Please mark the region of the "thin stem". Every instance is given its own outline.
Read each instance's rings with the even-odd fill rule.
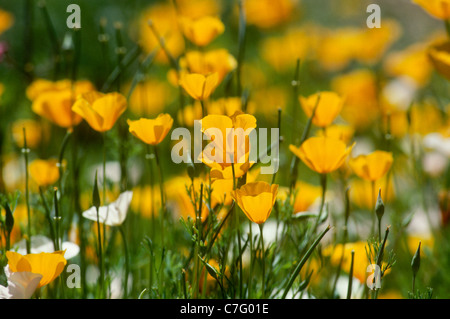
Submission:
[[[24,155],[25,163],[25,195],[27,211],[27,231],[26,248],[27,254],[31,254],[31,213],[29,197],[29,183],[28,162],[29,162],[28,155],[29,151],[30,151],[27,146],[26,135],[26,129],[27,128],[23,127],[23,147],[22,151]]]
[[[125,268],[124,287],[124,296],[125,300],[127,298],[128,288],[129,267],[129,258],[127,242],[125,234],[122,226],[119,226],[119,231],[121,235],[123,241],[125,257]]]
[[[351,252],[351,262],[349,274],[349,278],[347,294],[347,299],[351,299],[352,289],[353,274],[354,264],[354,256],[355,252],[353,249]]]
[[[166,206],[164,192],[164,180],[162,167],[159,159],[157,146],[155,146],[154,149],[155,158],[157,167],[158,167],[159,173],[160,194],[162,211],[161,212],[161,244],[163,248],[164,246],[165,241],[164,232],[165,234],[164,226],[164,222],[166,210]]]
[[[376,212],[375,208],[376,204],[375,193],[375,181],[372,181],[371,184],[371,188],[372,206],[372,234],[375,234],[376,214]]]
[[[239,257],[239,295],[241,299],[243,295],[243,288],[242,267],[243,269],[242,262],[242,251],[241,242],[240,225],[239,216],[236,209],[236,206],[234,206],[235,223],[237,238]],[[237,189],[236,188],[236,181],[234,163],[231,163],[232,168],[233,182],[233,190]]]
[[[260,232],[260,241],[262,253],[262,298],[265,299],[265,251],[263,235],[263,224],[259,224]]]
[[[332,227],[328,226],[327,227],[319,236],[314,242],[300,261],[296,267],[289,280],[285,288],[284,292],[281,299],[285,299],[296,278],[314,250],[321,240],[325,235],[331,228]]]
[[[252,227],[252,223],[249,219],[249,233],[250,253],[250,265],[249,269],[248,288],[248,298],[251,299],[252,297],[252,288],[253,268],[253,255],[254,253],[253,242]]]

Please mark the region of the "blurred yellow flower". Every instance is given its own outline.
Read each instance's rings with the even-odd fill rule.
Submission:
[[[203,223],[209,215],[209,210],[206,199],[206,195],[208,182],[203,175],[195,179],[193,185],[191,180],[186,177],[177,176],[167,181],[166,189],[167,205],[173,208],[173,212],[184,219],[191,218],[195,220],[197,213],[199,204],[198,199],[195,202],[194,198],[199,196],[201,185],[199,184],[203,183],[203,190],[202,209],[200,218]]]
[[[32,161],[29,165],[29,172],[31,177],[37,184],[39,186],[45,187],[54,184],[60,177],[58,164],[58,160],[54,159],[45,160],[37,159]]]
[[[337,71],[346,67],[354,60],[367,64],[372,64],[378,61],[394,41],[398,38],[401,30],[399,24],[393,20],[383,20],[383,28],[361,28],[347,27],[330,30],[322,30],[319,34],[320,41],[318,41],[315,51],[319,62],[327,71]]]
[[[0,84],[0,97],[3,95],[4,91],[4,86],[1,82]]]
[[[271,85],[273,86],[267,86],[256,89],[253,93],[253,99],[254,104],[250,107],[248,111],[252,113],[262,114],[268,117],[277,118],[277,112],[278,108],[285,109],[288,99],[288,94],[285,87]]]
[[[195,102],[191,105],[187,105],[182,108],[184,109],[180,109],[177,114],[178,123],[185,126],[189,127],[193,127],[195,119],[196,120],[200,120],[202,117],[202,107],[199,101],[193,101]]]
[[[312,121],[314,125],[322,128],[330,125],[339,114],[343,107],[344,101],[339,95],[333,92],[327,92],[322,92],[311,95],[306,98],[301,96],[299,98],[300,103],[304,111],[308,118],[312,116],[313,111],[316,105],[317,107]],[[319,98],[319,93],[320,95],[320,101]]]
[[[216,49],[205,52],[195,51],[189,51],[181,58],[179,62],[181,68],[189,73],[197,73],[205,75],[205,76],[212,73],[218,73],[218,83],[221,83],[222,81],[229,72],[233,70],[237,67],[237,62],[235,58],[225,49]]]
[[[281,25],[291,20],[297,1],[293,0],[279,0],[275,1],[271,0],[244,0],[244,5],[247,23],[251,25],[255,25],[260,28],[266,29],[276,27]]]
[[[445,20],[450,19],[450,1],[448,0],[411,0],[415,3],[419,5],[426,11],[431,15],[436,18]]]
[[[428,50],[428,56],[437,72],[449,80],[450,80],[450,41],[444,41],[446,42],[441,42],[433,44]]]
[[[34,148],[38,147],[42,139],[46,134],[48,130],[42,125],[37,121],[30,119],[21,119],[12,123],[11,127],[12,137],[16,145],[21,148],[24,146],[23,129],[24,127],[26,131],[26,139],[27,147]]]
[[[180,18],[180,24],[184,35],[188,39],[194,44],[201,47],[208,45],[212,41],[219,35],[223,33],[225,29],[225,27],[221,20],[215,17],[210,16],[207,16],[196,19],[192,19],[184,17]]]
[[[32,111],[44,118],[57,125],[64,128],[71,128],[77,125],[82,121],[82,117],[72,111],[72,105],[78,95],[89,92],[95,89],[91,82],[87,81],[79,81],[75,82],[72,89],[71,81],[65,80],[54,82],[42,79],[37,79],[27,88],[26,92],[27,96],[32,102]]]
[[[384,64],[384,68],[389,75],[394,76],[406,76],[413,80],[416,85],[423,86],[427,84],[431,76],[432,66],[426,52],[426,46],[420,43],[418,43],[410,46],[403,50],[390,53],[386,58]],[[421,67],[417,67],[419,64]]]
[[[25,271],[43,275],[37,288],[44,286],[50,283],[58,277],[64,269],[67,262],[64,256],[65,251],[59,251],[52,253],[45,253],[21,255],[21,254],[11,251],[7,251],[6,255],[9,267],[12,272],[23,272]]]
[[[321,136],[330,137],[342,140],[345,144],[349,144],[354,134],[354,130],[351,126],[343,124],[334,124],[329,126],[328,127],[327,125],[326,130],[318,130],[316,135]]]
[[[349,195],[350,193],[350,200],[357,206],[362,209],[373,210],[374,201],[377,197],[380,189],[381,189],[381,196],[384,203],[390,202],[394,198],[395,194],[394,186],[392,182],[392,178],[390,178],[388,185],[386,182],[386,177],[384,177],[374,182],[374,187],[372,187],[372,182],[363,179],[355,178],[351,180],[349,184],[350,188]]]
[[[341,112],[341,116],[358,131],[365,129],[375,120],[379,113],[377,94],[377,81],[374,73],[368,70],[360,69],[334,78],[331,83],[332,90],[341,96],[345,96],[345,104]]]
[[[170,130],[173,124],[173,118],[168,114],[160,114],[157,118],[153,119],[139,118],[141,119],[135,121],[129,120],[127,122],[129,126],[129,130],[133,135],[141,140],[145,143],[151,145],[156,145],[162,142]]]
[[[410,133],[412,134],[416,133],[423,136],[433,132],[439,131],[444,125],[444,120],[442,116],[442,113],[438,106],[432,101],[427,100],[421,103],[414,103],[411,107],[409,111],[410,115]]]
[[[296,59],[298,58],[305,60],[311,51],[312,33],[311,27],[305,27],[301,28],[291,29],[281,36],[268,37],[263,40],[261,46],[261,53],[264,59],[276,70],[280,72],[288,71],[295,67]]]
[[[220,14],[221,10],[221,5],[220,1],[212,0],[173,0],[176,5],[179,15],[184,17],[188,17],[192,19],[197,19],[206,16],[216,16]]]
[[[296,188],[298,191],[295,198],[293,208],[294,206],[294,214],[305,212],[312,206],[316,200],[322,196],[322,187],[313,185],[303,182],[297,182]]]
[[[363,28],[359,34],[358,45],[354,54],[355,59],[363,63],[370,64],[378,62],[383,55],[392,44],[397,40],[401,33],[401,27],[397,21],[388,19],[384,19],[381,28]]]
[[[167,64],[169,60],[165,52],[161,48],[160,41],[149,26],[149,20],[156,29],[160,37],[164,38],[164,44],[166,48],[175,59],[183,52],[185,46],[183,36],[179,28],[177,15],[173,6],[167,3],[159,3],[151,6],[143,12],[138,22],[139,34],[139,43],[143,48],[145,52],[149,53],[154,50],[158,50],[155,60],[159,63]]]
[[[77,99],[72,108],[72,110],[86,120],[87,123],[95,130],[99,132],[104,132],[108,131],[113,127],[117,120],[126,109],[127,107],[127,102],[125,97],[119,93],[111,93],[105,94],[95,91],[83,94]]]
[[[218,85],[219,84],[218,79],[219,81],[218,73],[206,75],[194,73],[188,74],[183,73],[180,80],[180,84],[183,88],[190,96],[196,100],[203,100],[208,99]]]
[[[151,218],[152,214],[152,209],[154,208],[153,213],[154,211],[155,216],[158,216],[159,211],[158,207],[161,205],[160,200],[161,199],[160,194],[160,187],[158,186],[150,187],[150,185],[143,186],[138,186],[133,188],[133,196],[130,204],[131,210],[140,215],[146,218]],[[154,202],[152,208],[152,197],[151,192],[153,192],[153,198]]]
[[[360,155],[355,158],[351,158],[349,161],[349,165],[357,176],[364,179],[372,182],[377,180],[383,177],[387,172],[390,168],[393,162],[393,157],[391,152],[377,150],[367,155]]]
[[[10,28],[13,25],[14,21],[14,16],[10,13],[6,11],[0,9],[0,35]]]
[[[240,97],[228,97],[226,98],[222,98],[209,102],[207,108],[209,114],[226,115],[230,117],[237,112],[242,110],[242,101]],[[250,111],[246,113],[251,113]],[[249,106],[246,107],[249,109]],[[248,103],[251,104],[251,102]]]
[[[366,247],[367,243],[362,241],[356,242],[350,242],[345,244],[345,247],[343,244],[329,245],[323,249],[323,255],[329,257],[332,265],[337,266],[342,258],[342,265],[341,263],[342,270],[348,273],[350,271],[351,259],[351,251],[354,250],[354,261],[353,276],[358,279],[361,284],[365,284],[368,277],[371,273],[367,271],[370,264],[373,264],[377,261],[369,261],[367,257],[366,251]],[[385,273],[389,273],[389,270]]]
[[[174,95],[170,87],[164,82],[153,79],[149,79],[137,84],[132,93],[129,100],[129,109],[136,115],[145,117],[148,116],[155,116],[163,111],[165,106],[172,101]]]
[[[338,169],[343,164],[350,153],[354,144],[348,148],[343,141],[338,139],[329,137],[309,137],[299,148],[293,145],[289,145],[289,149],[307,165],[311,169],[321,174],[329,173]]]
[[[276,200],[278,189],[278,185],[275,184],[271,185],[265,182],[254,182],[246,184],[232,192],[232,196],[234,200],[252,222],[259,224],[263,224],[269,217]]]
[[[337,71],[346,67],[355,57],[355,53],[360,45],[360,30],[355,28],[351,28],[342,28],[335,30],[326,30],[321,32],[320,36],[320,40],[315,50],[315,54],[318,61],[325,70],[332,71]]]
[[[82,80],[72,83],[72,81],[66,79],[53,82],[48,80],[39,78],[35,80],[27,87],[26,92],[27,97],[33,102],[40,94],[47,92],[63,91],[67,90],[71,90],[73,95],[73,99],[75,99],[81,94],[96,90],[94,86],[90,81]]]

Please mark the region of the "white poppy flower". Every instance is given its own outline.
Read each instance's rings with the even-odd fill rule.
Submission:
[[[44,252],[47,253],[51,253],[55,252],[53,242],[50,238],[40,235],[36,235],[31,237],[30,244],[31,242],[31,248],[30,253],[37,254]],[[68,260],[78,255],[80,249],[78,245],[74,243],[70,242],[63,242],[62,245],[61,250],[65,250],[64,258]],[[27,240],[23,239],[14,245],[13,249],[17,252],[23,255],[27,255],[26,245],[26,241]]]
[[[105,224],[109,226],[117,226],[121,225],[124,221],[126,217],[133,193],[132,191],[127,191],[120,194],[116,201],[112,203],[107,206],[103,206],[99,207],[99,222]],[[97,221],[97,211],[96,207],[92,207],[86,211],[82,213],[83,217],[84,217],[93,221]]]
[[[29,272],[11,272],[8,265],[4,268],[7,279],[8,286],[6,287],[0,285],[0,299],[28,299],[32,296],[40,282],[42,275]]]

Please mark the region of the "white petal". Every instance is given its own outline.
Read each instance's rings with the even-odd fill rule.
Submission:
[[[39,283],[42,278],[42,275],[29,272],[14,272],[9,275],[8,281],[8,292],[12,295],[11,299],[27,299],[31,298]]]

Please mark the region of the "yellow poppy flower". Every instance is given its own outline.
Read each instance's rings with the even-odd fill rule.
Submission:
[[[206,16],[198,19],[192,19],[184,17],[180,19],[181,28],[186,38],[196,45],[202,47],[207,45],[219,35],[223,33],[225,29],[225,27],[221,20],[215,17]]]
[[[173,124],[173,118],[168,114],[160,114],[157,118],[153,119],[140,118],[140,119],[135,121],[129,120],[127,122],[129,126],[129,130],[133,135],[141,140],[145,143],[151,145],[157,145],[162,142],[170,130]]]
[[[57,125],[64,128],[70,128],[76,126],[82,121],[81,117],[72,111],[72,105],[74,98],[71,90],[64,90],[60,91],[50,91],[42,93],[32,102],[32,109],[35,113]]]
[[[184,72],[181,76],[179,83],[188,94],[193,98],[197,100],[204,100],[208,98],[213,92],[218,85],[219,78],[217,73],[213,73],[206,76],[202,74],[192,73],[188,74]]]
[[[315,126],[321,127],[325,127],[331,124],[334,120],[339,114],[342,109],[344,100],[337,94],[333,92],[321,92],[308,96],[310,97],[305,98],[301,96],[299,98],[302,107],[305,113],[310,118],[316,105],[320,94],[320,99],[315,113],[312,121]]]
[[[431,46],[428,50],[428,56],[436,70],[436,71],[449,80],[450,80],[450,41],[443,42],[437,43]]]
[[[194,51],[190,51],[186,53],[184,57],[180,58],[179,64],[182,69],[190,72],[191,73],[197,73],[205,75],[218,72],[218,82],[220,83],[230,71],[234,70],[237,66],[237,62],[235,58],[225,49],[218,49],[206,52]]]
[[[427,12],[434,17],[438,19],[441,19],[446,20],[450,18],[450,1],[448,0],[413,0],[413,2],[414,2],[420,6]]]
[[[127,107],[127,103],[126,99],[122,94],[116,93],[111,93],[105,94],[98,92],[90,92],[81,95],[76,101],[72,108],[73,111],[83,117],[90,126],[95,130],[99,132],[106,132],[112,128],[117,120]]]
[[[243,185],[240,189],[236,189],[232,194],[233,199],[239,206],[250,220],[258,224],[263,224],[269,217],[276,200],[278,189],[278,185],[275,184],[271,185],[265,182],[254,182]]]
[[[311,169],[321,174],[329,173],[338,169],[345,161],[355,143],[351,147],[346,147],[346,144],[342,141],[338,139],[329,137],[311,137],[304,142],[299,148],[291,144],[288,148],[307,165]]]
[[[52,253],[45,253],[21,255],[21,254],[11,251],[7,251],[6,254],[9,267],[12,272],[23,272],[25,271],[43,275],[37,287],[37,289],[50,283],[60,275],[68,261],[64,257],[65,251],[59,251]]]
[[[231,117],[220,115],[208,115],[201,120],[201,130],[211,141],[200,155],[203,162],[212,168],[211,175],[212,178],[232,178],[232,164],[235,164],[235,177],[242,176],[249,168],[251,163],[249,163],[250,143],[249,133],[256,127],[256,118],[252,115],[240,113],[236,113]]]
[[[14,22],[14,16],[10,13],[6,11],[0,9],[0,35],[12,26]]]
[[[366,180],[371,181],[375,181],[381,178],[385,175],[392,165],[393,159],[392,153],[388,152],[382,151],[377,150],[367,155],[360,155],[355,158],[350,159],[349,165],[357,176]]]
[[[36,182],[38,186],[42,186],[45,187],[54,184],[58,180],[60,175],[59,173],[59,169],[57,165],[59,160],[53,159],[45,160],[37,159],[29,163],[29,172],[32,179]]]

